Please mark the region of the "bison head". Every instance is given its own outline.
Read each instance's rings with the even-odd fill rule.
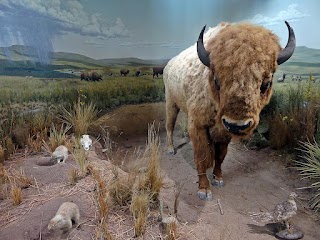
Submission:
[[[268,104],[271,97],[273,76],[277,66],[288,60],[293,54],[295,47],[295,38],[294,31],[287,22],[285,22],[289,31],[289,35],[288,42],[285,48],[281,50],[278,38],[273,33],[262,27],[244,23],[225,26],[215,37],[208,40],[205,49],[203,41],[203,34],[206,26],[204,26],[199,36],[197,43],[197,48],[198,56],[202,63],[209,68],[209,81],[210,91],[214,100],[217,109],[216,122],[234,136],[249,136],[258,125],[259,121],[259,115],[263,107]]]

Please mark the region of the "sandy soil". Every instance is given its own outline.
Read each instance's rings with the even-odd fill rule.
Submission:
[[[293,223],[304,231],[306,240],[313,240],[320,239],[319,222],[316,217],[306,206],[306,201],[310,196],[310,192],[296,189],[307,184],[299,179],[298,173],[287,167],[288,158],[268,149],[257,151],[247,149],[239,143],[231,143],[223,167],[225,187],[221,189],[212,187],[214,196],[213,201],[207,202],[199,200],[196,195],[197,187],[197,175],[193,161],[193,152],[191,143],[183,138],[178,126],[174,136],[175,144],[178,148],[176,155],[172,156],[166,154],[164,126],[164,109],[163,104],[146,104],[138,106],[123,108],[115,112],[107,124],[114,127],[114,134],[117,144],[113,154],[116,165],[121,164],[123,169],[127,169],[137,158],[137,148],[143,153],[147,137],[147,123],[156,119],[160,127],[161,143],[161,165],[162,171],[165,175],[165,183],[160,195],[164,202],[166,212],[173,212],[174,191],[177,185],[184,184],[179,198],[178,216],[179,224],[177,232],[180,239],[220,240],[227,239],[233,240],[240,239],[257,240],[275,239],[273,231],[275,226],[271,223],[255,223],[250,219],[249,212],[267,211],[287,199],[288,192],[295,191],[299,194],[298,205],[298,213],[293,219]],[[0,240],[70,239],[94,239],[95,234],[98,227],[97,218],[97,209],[95,201],[95,185],[91,176],[82,179],[74,187],[68,184],[68,172],[75,164],[71,156],[65,164],[49,166],[39,166],[39,162],[47,161],[44,155],[23,157],[18,155],[6,162],[6,168],[22,168],[29,176],[33,176],[36,180],[36,184],[23,190],[23,202],[17,207],[13,206],[10,199],[0,200]],[[54,215],[61,203],[66,201],[72,201],[79,205],[82,225],[79,230],[74,228],[69,234],[64,234],[47,230],[47,224]],[[132,219],[127,208],[110,212],[108,226],[115,239],[133,239]],[[89,160],[98,165],[100,169],[104,169],[106,177],[112,179],[111,171],[112,165],[101,153],[101,146],[96,142],[94,150],[90,152]],[[143,239],[163,239],[160,234],[157,213],[153,213],[149,217],[147,232]],[[223,215],[218,205],[218,198],[222,207]],[[210,170],[207,174],[212,178]],[[142,112],[147,116],[141,117]]]

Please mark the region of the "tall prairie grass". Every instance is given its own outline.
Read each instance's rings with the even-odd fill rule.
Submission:
[[[50,103],[66,106],[72,104],[77,97],[80,88],[86,96],[88,102],[94,102],[99,109],[112,108],[125,104],[134,104],[148,102],[160,101],[164,100],[164,85],[162,80],[160,79],[153,80],[151,75],[138,77],[114,77],[98,82],[92,82],[80,81],[80,79],[66,79],[44,80],[39,78],[27,79],[23,77],[8,77],[6,76],[0,77],[0,107],[6,105],[14,103],[18,103],[22,104],[27,102]]]
[[[298,145],[299,141],[306,141],[312,139],[317,135],[320,98],[316,97],[319,90],[317,87],[309,88],[309,85],[297,85],[294,87],[290,86],[284,91],[276,91],[268,107],[264,111],[265,116],[268,120],[270,130],[270,134],[269,138],[271,146],[275,149],[281,149],[285,148],[291,150],[295,149]],[[310,94],[311,89],[315,93]]]

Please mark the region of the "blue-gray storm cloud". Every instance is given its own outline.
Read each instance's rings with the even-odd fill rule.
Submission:
[[[50,62],[50,56],[53,50],[52,41],[58,36],[64,34],[73,33],[84,36],[98,37],[102,39],[127,37],[131,34],[120,17],[113,21],[107,21],[103,15],[95,13],[91,15],[78,0],[45,0],[41,1],[35,0],[0,0],[0,46],[10,46],[14,44],[20,44],[28,46],[28,56],[38,62],[45,64]],[[8,58],[13,57],[7,52]]]
[[[53,50],[52,43],[52,39],[58,34],[57,25],[52,19],[42,16],[33,10],[22,7],[18,5],[4,5],[0,4],[0,41],[2,46],[10,46],[16,44],[21,44],[27,46],[28,52],[24,54],[34,60],[43,64],[49,64],[51,59],[51,54]],[[13,58],[8,51],[4,53],[9,59]]]

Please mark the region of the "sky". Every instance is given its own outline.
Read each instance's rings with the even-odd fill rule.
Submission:
[[[144,59],[170,59],[186,48],[195,43],[201,30],[204,25],[213,27],[222,22],[234,22],[247,21],[264,26],[279,36],[282,46],[286,44],[288,33],[284,21],[287,20],[294,29],[298,46],[304,46],[320,49],[320,32],[316,26],[320,21],[320,14],[316,11],[320,9],[320,0],[0,0],[0,47],[4,47],[19,44],[36,47],[36,54],[40,62],[46,63],[50,61],[50,52],[69,52],[82,54],[95,59],[133,57]]]

